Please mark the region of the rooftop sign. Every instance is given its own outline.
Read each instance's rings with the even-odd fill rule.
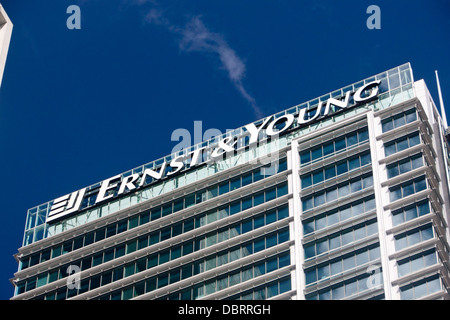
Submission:
[[[95,198],[94,206],[121,196],[126,193],[140,189],[176,174],[183,170],[192,168],[206,162],[222,159],[227,153],[234,152],[237,147],[237,137],[227,136],[212,147],[208,147],[209,153],[209,159],[203,160],[201,156],[207,147],[201,147],[189,153],[175,157],[170,162],[164,161],[158,169],[146,169],[141,173],[135,173],[125,177],[117,175],[102,181]],[[381,81],[377,80],[366,84],[353,92],[347,91],[344,97],[338,99],[330,98],[325,101],[320,101],[315,109],[301,108],[297,114],[286,114],[277,118],[270,116],[264,119],[258,126],[253,123],[243,126],[246,130],[245,135],[249,136],[249,145],[254,147],[262,138],[262,133],[269,137],[282,135],[291,129],[295,121],[298,127],[309,125],[342,110],[353,108],[366,103],[377,98]],[[83,200],[86,195],[87,187],[69,194],[58,198],[54,200],[45,222],[52,222],[80,211]],[[354,103],[350,105],[351,97]],[[149,177],[153,179],[147,183]]]

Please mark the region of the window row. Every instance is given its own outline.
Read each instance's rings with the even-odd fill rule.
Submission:
[[[205,296],[249,280],[284,267],[290,265],[290,258],[289,253],[285,253],[278,256],[271,257],[266,261],[262,261],[230,272],[224,275],[203,282],[182,290],[172,293],[168,296],[169,300],[195,300]],[[147,279],[149,280],[139,282],[136,284],[129,286],[100,297],[99,300],[128,300],[173,283],[177,282],[178,278],[173,279],[165,274],[157,276]],[[165,300],[165,298],[160,298],[157,300]]]
[[[419,202],[396,210],[392,212],[392,222],[394,226],[398,225],[405,222],[424,215],[430,213],[430,204],[427,198]]]
[[[378,228],[376,219],[372,219],[372,220],[364,222],[328,236],[314,241],[310,243],[304,245],[305,259],[309,259],[322,254],[329,251],[342,247],[353,242],[358,241],[365,238],[378,232]]]
[[[366,127],[339,137],[335,138],[332,140],[319,145],[305,151],[300,152],[300,159],[301,165],[305,165],[311,162],[317,161],[323,158],[352,147],[361,143],[369,139],[368,134],[368,128]]]
[[[396,153],[402,151],[419,144],[421,143],[421,140],[419,132],[415,132],[408,135],[386,143],[384,145],[385,155],[386,157]]]
[[[427,181],[424,175],[420,177],[415,179],[390,188],[389,189],[390,201],[393,202],[408,196],[419,192],[423,190],[427,189]]]
[[[371,163],[370,151],[368,151],[363,153],[349,158],[338,162],[334,164],[319,169],[307,174],[303,174],[301,177],[301,185],[302,189],[307,188],[313,185],[323,182],[327,180],[348,172],[359,168]]]
[[[417,299],[439,291],[443,289],[444,287],[441,282],[439,275],[435,275],[431,276],[419,281],[400,288],[400,294],[402,300],[408,300]]]
[[[232,296],[225,299],[226,300],[263,300],[268,299],[274,296],[282,294],[291,290],[291,282],[290,275],[282,278],[257,287]]]
[[[303,231],[305,236],[309,234],[334,225],[361,214],[367,213],[375,209],[375,200],[373,195],[362,200],[359,200],[324,213],[305,220],[303,223]]]
[[[416,154],[416,155],[389,165],[387,167],[387,175],[389,179],[407,172],[411,171],[420,167],[424,166],[424,161],[422,155],[423,154]]]
[[[354,268],[365,264],[371,261],[377,260],[380,256],[380,252],[379,243],[366,247],[350,253],[338,258],[330,260],[325,263],[313,267],[305,270],[306,285],[309,285],[318,281],[337,275]]]
[[[178,258],[245,233],[289,216],[288,206],[286,205],[277,209],[273,209],[264,213],[246,219],[242,221],[198,237],[153,254],[148,257],[148,264],[146,264],[145,269],[153,267]],[[170,237],[174,227],[167,227],[131,240],[126,243],[118,245],[82,259],[72,261],[70,265],[77,265],[83,271],[133,252],[144,248],[165,240],[165,237]],[[33,280],[36,276],[18,283],[18,294],[25,292],[68,276],[66,270],[69,265],[65,265],[43,273],[37,276],[37,281]]]
[[[231,248],[223,250],[201,259],[174,269],[169,272],[165,272],[150,279],[156,279],[156,287],[148,287],[154,290],[165,286],[188,278],[214,268],[221,265],[235,261],[239,259],[266,249],[289,240],[289,232],[288,228],[284,228],[275,232]],[[123,265],[112,270],[108,270],[80,281],[80,289],[70,289],[66,286],[41,296],[36,299],[44,299],[48,300],[52,299],[61,300],[75,296],[97,288],[151,268],[154,263],[154,257],[149,256],[141,258],[136,261]]]
[[[141,191],[132,192],[102,205],[87,208],[78,214],[50,225],[46,223],[45,227],[44,236],[47,238],[108,215],[146,201],[184,186],[191,185],[198,181],[242,164],[247,164],[254,159],[257,164],[257,159],[283,147],[287,146],[287,136],[283,136],[278,139],[262,144],[248,150],[241,149],[236,154],[209,164],[199,166],[180,173],[173,177],[144,187]],[[42,238],[37,237],[38,229],[28,230],[24,236],[24,246]],[[264,174],[273,175],[277,167],[276,163],[283,162],[277,157],[272,164],[267,164],[268,169],[263,169]],[[148,164],[123,174],[124,177],[132,173],[142,173],[145,168],[153,168],[152,164]],[[154,162],[157,165],[162,163],[162,158]],[[87,188],[90,189],[97,188],[99,185],[97,184]],[[86,195],[88,198],[91,191],[88,191]],[[170,157],[165,159],[170,161]],[[44,205],[48,206],[51,202]],[[29,210],[30,213],[34,208]]]
[[[393,116],[382,120],[381,125],[382,123],[382,129],[383,133],[405,125],[405,124],[413,122],[417,120],[417,116],[416,109],[414,108],[409,110],[405,111]]]
[[[302,211],[304,212],[332,201],[342,198],[351,194],[373,186],[373,180],[372,173],[371,173],[350,180],[342,183],[336,186],[331,187],[324,190],[302,198]]]
[[[437,263],[436,251],[434,248],[413,256],[397,261],[398,268],[398,276],[401,277],[435,264]]]
[[[70,240],[29,256],[22,258],[20,266],[22,270],[61,255],[113,236],[147,223],[161,217],[161,210],[164,206],[151,210],[147,210],[129,218],[109,225]],[[176,232],[183,233],[220,219],[258,205],[284,195],[288,193],[287,182],[264,190],[242,199],[233,202],[229,205],[225,205],[197,216],[186,221],[175,226]],[[172,206],[173,202],[168,205]]]
[[[428,224],[414,229],[395,236],[395,243],[396,251],[398,251],[416,244],[430,239],[434,238],[434,233],[433,229],[432,224]]]
[[[379,288],[379,285],[373,286],[372,281],[374,276],[370,274],[364,274],[357,277],[350,279],[338,284],[317,291],[306,295],[306,300],[337,300],[349,297],[350,296],[363,293],[364,291],[369,290],[375,288]],[[382,279],[382,271],[378,275],[379,278]]]
[[[287,159],[283,158],[240,175],[198,191],[192,193],[168,203],[160,207],[154,208],[150,219],[155,220],[161,217],[213,198],[226,193],[286,170],[287,168]],[[130,196],[125,196],[120,199],[99,207],[90,210],[79,217],[76,223],[73,219],[69,219],[70,223],[60,225],[62,232],[65,226],[73,226],[85,223],[107,215],[111,213],[149,199],[152,197],[147,195],[145,189],[138,193],[141,195],[133,194]],[[26,229],[29,229],[35,226],[37,220],[39,221],[37,225],[41,224],[46,219],[47,209],[47,206],[43,209],[37,212],[37,208],[30,209],[27,216]],[[24,246],[33,242],[33,233],[36,241],[44,238],[45,229],[42,227],[25,233]],[[95,203],[97,193],[93,192],[91,197],[87,196],[83,199],[82,209],[91,206]],[[162,182],[160,186],[164,186],[168,182]],[[41,234],[36,236],[38,229]],[[155,195],[161,194],[154,191]]]

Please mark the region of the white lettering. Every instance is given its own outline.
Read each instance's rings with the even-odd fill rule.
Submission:
[[[249,143],[251,145],[257,142],[258,141],[258,137],[260,132],[265,126],[271,118],[273,116],[270,116],[263,120],[263,123],[257,128],[254,123],[249,124],[244,126],[250,134],[250,138]]]
[[[182,161],[183,160],[179,161],[181,160],[179,159],[184,159],[184,156],[181,156],[177,157],[170,162],[170,166],[173,168],[177,168],[176,169],[167,173],[168,176],[172,175],[178,172],[183,168],[184,164]]]
[[[207,147],[201,147],[191,152],[192,156],[190,164],[190,167],[192,167],[198,164],[200,162],[198,161],[200,157],[199,157],[201,153]]]
[[[318,118],[321,113],[322,108],[323,104],[323,101],[321,101],[315,110],[315,115],[308,119],[305,119],[306,111],[310,111],[305,108],[300,109],[297,122],[299,123],[297,124],[305,124],[309,122],[311,122]]]
[[[327,115],[329,112],[331,108],[331,105],[333,105],[342,109],[343,109],[347,108],[349,101],[350,96],[350,92],[349,90],[346,94],[344,101],[331,98],[327,100],[326,108],[324,114],[325,115]]]
[[[235,150],[234,147],[234,145],[238,142],[236,141],[235,141],[230,145],[227,144],[232,140],[233,140],[233,137],[227,137],[219,141],[218,146],[213,152],[212,151],[211,158],[212,160],[216,160],[217,158],[222,157],[225,153],[230,152]],[[223,152],[219,153],[219,149],[220,151],[222,148]]]
[[[157,180],[161,179],[163,174],[165,171],[167,164],[165,161],[160,168],[159,172],[149,169],[145,169],[144,173],[143,174],[139,185],[140,187],[144,185],[146,180],[147,176],[149,176],[156,180]]]
[[[107,192],[116,189],[120,185],[117,195],[121,195],[128,190],[130,191],[144,186],[148,177],[158,180],[162,179],[165,175],[170,176],[182,170],[191,155],[189,169],[209,159],[203,160],[201,156],[203,152],[206,156],[211,152],[210,159],[214,161],[228,153],[232,152],[236,150],[236,146],[240,139],[234,137],[228,136],[218,142],[218,144],[212,151],[205,152],[207,147],[201,147],[193,151],[186,155],[181,155],[171,160],[170,165],[171,171],[166,172],[167,162],[162,163],[158,171],[150,169],[145,169],[141,176],[136,173],[126,177],[120,183],[121,175],[117,175],[102,182],[95,203],[110,199],[116,196],[114,192]],[[275,119],[269,124],[272,116],[267,117],[260,123],[258,127],[253,123],[244,126],[249,134],[249,146],[253,145],[258,142],[262,131],[267,125],[266,134],[270,136],[278,135],[288,130],[294,122],[295,118],[294,114],[286,114]],[[297,122],[299,126],[307,124],[336,111],[332,106],[342,109],[348,108],[350,99],[351,92],[347,91],[344,98],[336,99],[330,98],[326,101],[320,101],[315,109],[311,109],[303,108],[299,110]],[[51,221],[71,213],[79,210],[85,194],[86,188],[69,195],[64,196],[54,200],[47,222]],[[354,92],[353,96],[354,104],[352,107],[368,102],[376,98],[379,92],[380,80],[368,83]],[[182,143],[191,138],[189,132],[180,130],[177,132],[178,136],[172,135],[172,139],[180,137],[184,138]],[[184,149],[180,142],[179,149]],[[209,132],[210,136],[217,132]],[[139,186],[136,184],[140,178]],[[198,120],[195,124],[199,125]]]
[[[294,121],[294,116],[291,114],[287,114],[278,118],[269,124],[269,125],[266,130],[266,133],[271,136],[282,133],[283,132],[291,126]],[[287,119],[283,128],[275,132],[274,130],[274,126],[283,119]]]
[[[380,80],[376,81],[374,81],[369,83],[358,89],[355,93],[353,98],[356,103],[360,103],[367,102],[372,99],[376,97],[378,95]],[[371,89],[371,91],[369,95],[365,97],[360,96],[365,92],[365,91]]]
[[[119,195],[125,192],[125,188],[126,188],[131,191],[132,190],[136,188],[136,185],[134,185],[134,182],[138,180],[139,176],[140,175],[136,173],[126,177],[122,182],[119,189],[118,194]]]
[[[121,175],[117,175],[113,177],[105,180],[102,183],[95,203],[98,203],[104,200],[110,199],[110,198],[114,197],[114,194],[113,193],[106,196],[106,192],[109,190],[117,187],[118,183],[113,183],[115,184],[110,185],[110,182],[115,180],[120,179]]]

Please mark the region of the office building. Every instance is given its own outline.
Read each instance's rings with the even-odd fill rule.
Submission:
[[[227,300],[270,299],[312,300],[365,299],[405,300],[412,299],[448,299],[449,278],[448,269],[450,144],[446,126],[423,80],[414,81],[411,65],[407,63],[193,146],[28,210],[23,243],[15,256],[20,268],[11,281],[15,287],[13,299],[90,299],[109,300],[146,299],[169,300],[214,299]]]
[[[1,4],[0,5],[0,83],[1,85],[5,65],[8,51],[12,32],[13,27],[12,23]]]

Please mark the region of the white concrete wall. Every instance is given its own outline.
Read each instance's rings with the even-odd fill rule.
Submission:
[[[13,25],[0,3],[0,86],[1,84],[5,65],[11,37]]]

